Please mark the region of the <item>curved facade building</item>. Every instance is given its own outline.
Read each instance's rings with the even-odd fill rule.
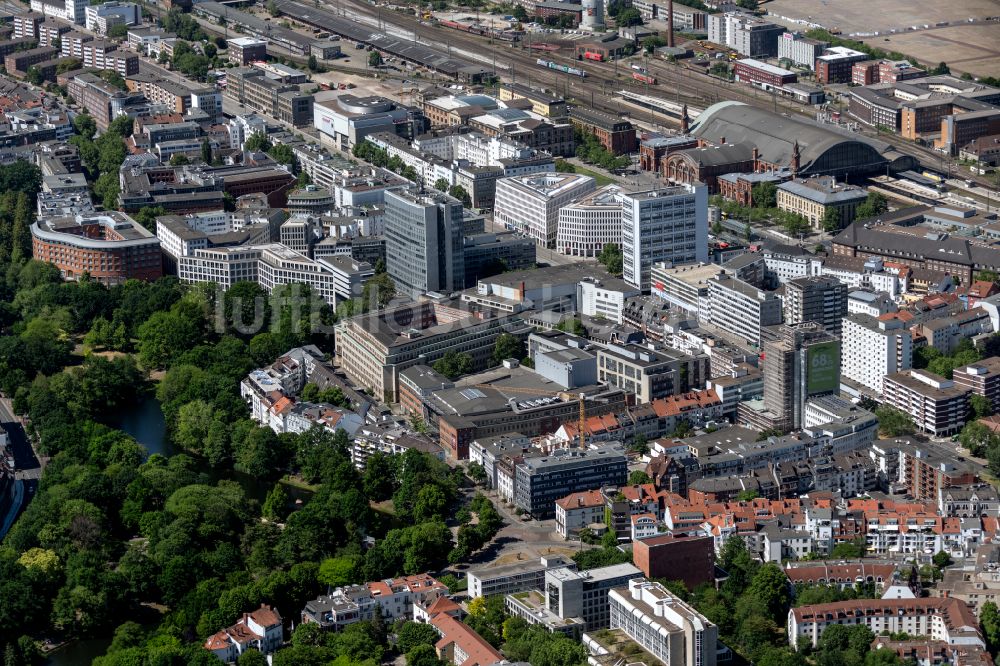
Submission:
[[[886,172],[887,167],[894,172],[916,168],[916,159],[898,152],[890,145],[830,126],[799,118],[790,117],[734,101],[725,101],[710,106],[699,115],[689,133],[699,141],[699,147],[675,152],[664,158],[663,171],[667,178],[678,183],[706,182],[712,192],[717,190],[716,176],[730,173],[771,171],[786,168],[795,176],[832,175],[843,180]]]
[[[77,280],[86,273],[96,280],[105,284],[118,284],[130,279],[153,280],[162,276],[162,259],[159,239],[127,215],[119,212],[106,212],[97,214],[41,219],[31,226],[34,259],[56,264],[65,279]]]
[[[605,244],[612,243],[620,246],[622,241],[622,189],[615,185],[609,185],[599,189],[588,196],[565,206],[559,210],[556,243],[557,250],[563,254],[580,257],[594,257],[600,254]]]

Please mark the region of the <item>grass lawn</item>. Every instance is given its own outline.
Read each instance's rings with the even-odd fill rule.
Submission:
[[[307,483],[302,478],[297,476],[286,475],[278,482],[287,486],[305,491],[314,493],[319,490],[320,486]]]
[[[578,174],[589,176],[594,178],[596,182],[596,187],[602,187],[610,184],[614,184],[618,181],[608,176],[603,174],[586,168],[574,163],[575,171]]]

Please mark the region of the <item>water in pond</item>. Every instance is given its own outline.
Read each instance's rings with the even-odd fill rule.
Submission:
[[[176,453],[176,449],[166,436],[166,426],[162,410],[159,401],[152,397],[148,397],[133,406],[126,408],[118,414],[117,426],[130,435],[146,448],[149,454],[159,453],[165,456],[170,456]]]
[[[111,643],[111,638],[96,638],[73,642],[51,654],[45,662],[46,666],[89,666],[95,658],[104,655]]]

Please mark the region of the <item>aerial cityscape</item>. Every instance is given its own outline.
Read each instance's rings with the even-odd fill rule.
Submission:
[[[993,666],[1000,654],[1000,3],[822,0],[0,0],[0,658],[8,666]]]

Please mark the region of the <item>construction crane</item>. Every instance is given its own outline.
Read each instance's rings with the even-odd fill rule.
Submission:
[[[534,395],[552,397],[557,397],[572,396],[572,391],[549,391],[538,389],[506,386],[500,387],[489,384],[474,384],[470,388],[484,389],[483,388],[506,392],[523,393]],[[595,402],[608,402],[607,399],[599,398],[588,396],[581,392],[577,394],[577,399],[579,403],[579,426],[578,443],[580,449],[585,448],[585,427],[586,417],[585,402],[589,400]]]

